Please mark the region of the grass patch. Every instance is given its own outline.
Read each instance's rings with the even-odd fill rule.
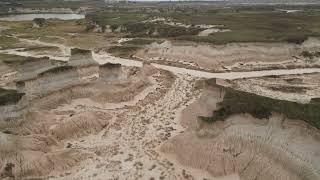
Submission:
[[[207,37],[200,37],[196,36],[192,37],[183,37],[179,39],[218,44],[223,44],[231,42],[276,42],[283,41],[295,43],[301,43],[310,36],[320,36],[319,22],[320,18],[320,12],[315,10],[306,11],[295,13],[289,13],[279,12],[272,9],[261,11],[258,9],[240,10],[235,11],[227,10],[219,10],[213,13],[204,13],[191,16],[183,14],[175,15],[174,18],[178,21],[183,21],[190,24],[218,24],[225,25],[225,28],[230,29],[230,32],[214,33]]]
[[[68,21],[56,20],[48,20],[48,26],[40,28],[32,28],[32,23],[28,22],[8,22],[7,26],[12,29],[7,30],[7,33],[11,34],[15,34],[21,38],[30,39],[34,40],[39,39],[42,41],[52,43],[62,43],[60,44],[66,43],[67,45],[87,49],[97,47],[97,48],[102,47],[106,44],[103,34],[91,33],[85,33],[86,24],[81,22],[84,20],[72,20]],[[0,22],[0,26],[5,24],[4,22]]]
[[[215,6],[209,6],[195,12],[195,10],[187,7],[182,11],[178,10],[174,11],[166,10],[167,6],[161,6],[151,5],[148,9],[154,9],[154,11],[144,11],[141,7],[141,11],[131,12],[129,7],[115,7],[111,10],[105,10],[89,14],[87,18],[101,25],[110,25],[116,29],[119,25],[124,26],[127,32],[130,33],[130,37],[148,37],[157,30],[159,37],[175,37],[179,40],[184,40],[200,42],[205,42],[215,44],[224,44],[232,42],[280,42],[301,43],[311,36],[320,36],[320,11],[316,8],[309,6],[302,6],[294,7],[304,11],[293,13],[287,13],[276,10],[284,7],[273,6],[239,7],[222,8]],[[191,25],[198,25],[202,24],[213,25],[224,25],[224,29],[232,30],[228,32],[214,33],[206,37],[201,37],[197,36],[200,30],[199,28],[187,28],[175,26],[171,26],[155,22],[151,23],[143,23],[144,20],[152,19],[154,17],[164,17],[173,21]]]
[[[18,39],[10,37],[4,36],[0,36],[0,48],[5,49],[12,48],[16,47],[16,45],[19,41]]]
[[[17,69],[17,67],[25,61],[28,60],[28,57],[24,57],[15,55],[4,54],[0,53],[0,65],[4,65],[4,64],[9,66],[15,69]]]
[[[139,13],[121,12],[115,12],[103,11],[99,11],[87,15],[86,18],[95,22],[102,26],[107,25],[115,26],[116,27],[118,25],[122,25],[132,23],[140,22],[148,19],[148,15],[144,13]]]
[[[187,6],[182,8],[173,6],[173,4],[159,3],[152,4],[132,3],[119,6],[105,7],[96,12],[92,12],[86,15],[86,20],[75,20],[65,21],[49,20],[49,26],[41,28],[32,28],[32,22],[0,22],[0,25],[11,27],[11,30],[7,30],[8,33],[17,34],[24,34],[34,39],[40,38],[50,42],[61,42],[61,40],[52,38],[52,36],[64,37],[69,44],[84,48],[90,48],[90,46],[101,47],[103,43],[99,42],[99,37],[96,38],[90,34],[85,34],[87,21],[92,21],[102,26],[109,25],[114,30],[120,27],[121,31],[126,34],[126,37],[139,38],[162,37],[164,38],[173,37],[179,40],[185,40],[199,42],[205,42],[215,44],[224,44],[234,42],[280,42],[301,43],[311,36],[320,36],[320,13],[318,6],[314,7],[310,6],[296,6],[295,9],[301,9],[304,11],[293,13],[287,13],[278,11],[277,9],[284,9],[293,7],[280,6],[261,6],[247,7],[243,6],[239,7],[234,6],[226,8],[210,5],[203,6],[199,9]],[[156,17],[164,17],[173,21],[191,25],[198,25],[202,24],[213,25],[224,25],[223,29],[229,29],[232,31],[226,32],[214,33],[206,37],[201,37],[196,35],[203,29],[192,27],[188,28],[164,24],[157,22],[142,22]],[[81,37],[70,38],[69,33],[74,33],[81,34]],[[140,41],[135,43],[148,43]],[[90,38],[95,38],[94,40],[90,40]],[[96,4],[91,1],[90,3]]]
[[[9,29],[5,31],[8,32],[9,34],[22,33],[20,32],[25,32],[27,29],[32,28],[32,22],[16,22],[4,21],[0,21],[0,26],[8,27]]]
[[[159,37],[161,38],[174,37],[190,35],[195,35],[199,33],[199,32],[204,29],[196,28],[188,28],[179,26],[175,26],[159,23],[130,23],[132,24],[128,24],[122,25],[125,27],[125,31],[123,32],[130,33],[127,37]]]

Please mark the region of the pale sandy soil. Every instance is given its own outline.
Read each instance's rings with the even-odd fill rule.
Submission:
[[[216,177],[236,174],[242,179],[250,180],[259,179],[264,179],[268,180],[273,179],[285,180],[304,179],[319,179],[320,175],[319,163],[320,157],[318,153],[320,149],[319,135],[319,131],[311,127],[302,121],[286,119],[280,115],[275,114],[269,119],[258,120],[248,115],[234,115],[224,121],[219,122],[209,125],[197,119],[197,116],[208,116],[215,108],[215,102],[221,101],[220,93],[215,90],[208,90],[203,93],[201,98],[192,104],[183,111],[181,122],[188,129],[183,133],[171,139],[161,147],[162,152],[168,154],[183,165],[207,171],[207,172]]]
[[[253,72],[223,73],[210,73],[182,68],[152,64],[160,70],[149,78],[150,84],[145,88],[122,101],[113,94],[107,93],[105,98],[74,98],[69,101],[68,93],[61,92],[42,98],[43,101],[35,102],[26,117],[26,121],[11,122],[7,124],[0,124],[1,128],[10,130],[8,134],[0,133],[0,174],[2,178],[14,175],[20,179],[34,178],[71,180],[76,179],[144,179],[148,180],[157,179],[194,179],[203,180],[204,178],[216,180],[265,179],[293,180],[298,179],[319,179],[320,166],[319,151],[319,132],[300,121],[287,120],[276,114],[269,120],[258,120],[246,115],[235,115],[223,122],[207,125],[197,120],[198,115],[209,116],[216,107],[216,103],[221,100],[219,93],[212,90],[201,91],[194,88],[196,81],[200,78],[207,78],[220,77],[226,79],[236,79],[244,77],[258,77],[270,75],[277,75],[319,72],[319,69],[282,70]],[[114,62],[129,66],[135,66],[142,67],[142,62],[113,57],[103,52],[97,52],[92,55],[99,63]],[[252,83],[256,87],[273,83],[284,84],[284,80],[271,81],[266,79],[252,80],[239,80],[240,85]],[[304,85],[317,89],[318,74],[307,75],[303,81]],[[68,52],[70,47],[59,45],[64,55],[69,56]],[[62,94],[66,101],[51,103]],[[14,162],[15,166],[8,173],[8,162]],[[84,90],[76,87],[72,92],[82,94]],[[118,101],[108,102],[103,99],[115,99]],[[45,46],[50,44],[34,41]],[[122,89],[126,90],[126,85],[122,85]],[[104,86],[99,90],[108,89]]]
[[[191,77],[178,77],[167,93],[162,95],[155,91],[155,96],[161,95],[160,100],[150,102],[150,97],[146,98],[135,107],[121,109],[113,112],[117,117],[108,128],[96,136],[93,135],[76,140],[67,141],[76,149],[91,150],[95,150],[98,154],[94,161],[86,161],[78,167],[74,168],[69,171],[72,174],[63,178],[59,177],[58,179],[85,179],[89,178],[102,179],[110,179],[114,178],[125,179],[148,179],[153,178],[157,179],[161,177],[168,179],[182,179],[182,167],[176,167],[167,159],[163,157],[157,152],[155,148],[172,136],[183,130],[176,121],[174,122],[175,113],[179,107],[183,106],[192,98],[185,95],[191,92],[192,83],[190,83]],[[140,106],[140,103],[148,103]]]
[[[219,93],[209,90],[204,91],[199,99],[200,91],[193,88],[196,78],[191,76],[178,74],[174,77],[164,70],[153,75],[151,86],[142,91],[131,100],[117,104],[101,103],[86,99],[76,99],[67,104],[63,103],[56,108],[45,110],[35,109],[30,115],[31,121],[19,126],[19,130],[11,127],[11,131],[23,135],[19,137],[12,135],[0,135],[4,139],[0,145],[2,158],[9,162],[8,156],[24,158],[25,177],[41,177],[45,179],[159,179],[209,179],[218,180],[261,179],[299,179],[303,176],[309,179],[318,178],[319,157],[317,153],[319,149],[319,133],[304,123],[284,119],[277,114],[270,120],[258,120],[246,115],[239,115],[233,116],[226,121],[209,126],[203,124],[197,120],[198,115],[209,116],[220,98]],[[18,149],[18,155],[8,155],[7,151],[12,151],[12,148]],[[15,167],[13,173],[20,172]]]
[[[151,61],[157,63],[175,63],[183,67],[187,66],[179,62],[186,62],[193,63],[188,67],[210,71],[224,71],[228,70],[241,71],[282,68],[303,67],[310,67],[320,65],[319,59],[314,62],[308,62],[303,58],[298,55],[304,50],[319,50],[320,46],[317,39],[311,38],[301,45],[282,43],[232,43],[225,45],[213,45],[189,43],[173,42],[167,41],[160,44],[154,43],[139,51],[134,56],[144,61]]]
[[[151,179],[149,178],[184,179],[186,175],[192,179],[197,179],[197,176],[192,175],[192,171],[184,170],[184,166],[177,166],[157,151],[157,147],[169,138],[178,134],[184,130],[176,117],[179,111],[187,105],[199,92],[193,90],[194,78],[186,75],[175,77],[165,71],[155,74],[152,87],[157,91],[145,90],[138,94],[132,101],[122,102],[123,106],[114,106],[114,104],[102,104],[89,102],[78,104],[76,100],[67,104],[62,104],[56,108],[46,110],[37,108],[32,108],[29,121],[17,126],[11,125],[10,131],[24,136],[18,137],[14,135],[2,135],[3,138],[9,136],[9,139],[0,146],[2,156],[2,175],[5,175],[4,164],[15,162],[15,166],[12,173],[18,177],[19,173],[23,177],[42,177],[48,179]],[[7,154],[13,147],[17,152],[17,156]],[[17,161],[12,161],[15,157],[24,159],[20,165]],[[24,142],[17,147],[17,143],[9,144],[13,142]],[[41,134],[42,139],[34,140],[39,138],[35,134]],[[48,149],[42,144],[49,144]]]
[[[0,87],[8,88],[11,89],[9,88],[13,88],[16,86],[14,85],[16,84],[12,83],[18,79],[18,72],[17,72],[13,70],[12,71],[0,75]]]
[[[274,75],[277,76],[282,75],[307,74],[320,72],[320,68],[311,68],[291,69],[286,69],[266,70],[256,71],[240,72],[236,72],[216,73],[211,73],[203,71],[196,70],[190,69],[171,66],[164,65],[152,63],[150,63],[154,66],[160,69],[163,69],[171,72],[175,74],[187,74],[191,75],[195,77],[204,78],[209,78],[230,79],[238,79],[254,77],[259,77],[270,76]]]
[[[286,75],[278,77],[251,78],[249,79],[240,79],[235,82],[237,89],[273,98],[278,99],[286,100],[303,103],[309,103],[312,98],[316,98],[320,97],[320,73],[313,73],[315,74],[293,75],[289,75],[291,76]]]
[[[188,74],[196,77],[205,78],[213,78],[230,79],[234,79],[254,77],[260,77],[272,75],[298,74],[320,72],[320,68],[314,68],[292,69],[286,70],[285,68],[283,69],[270,70],[258,71],[248,70],[248,72],[238,72],[216,73],[212,73],[196,70],[181,67],[177,67],[168,65],[163,65],[155,63],[151,64],[157,68],[166,70],[172,72],[176,74]],[[68,61],[70,56],[70,51],[71,47],[61,44],[43,42],[38,40],[32,40],[20,39],[21,41],[25,41],[30,43],[42,45],[47,46],[55,46],[61,48],[63,53],[59,56],[55,56],[53,53],[38,55],[32,52],[20,51],[20,49],[14,49],[0,50],[1,53],[5,53],[10,54],[24,56],[34,57],[38,58],[43,57],[49,57],[50,59],[54,59],[64,61]],[[129,66],[142,67],[143,62],[134,60],[115,57],[103,51],[97,52],[92,52],[92,56],[99,64],[112,63],[118,63],[125,66]],[[317,43],[309,44],[309,47],[313,47],[317,45]],[[189,63],[183,63],[188,66],[190,65],[192,66],[195,64]]]
[[[131,38],[121,38],[117,41],[119,45],[120,45],[125,42],[130,41],[133,39]]]
[[[228,29],[223,29],[213,28],[209,28],[211,29],[207,29],[202,31],[197,35],[200,36],[207,36],[213,33],[225,32],[232,31]]]

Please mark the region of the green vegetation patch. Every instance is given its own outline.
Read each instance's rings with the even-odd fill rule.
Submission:
[[[213,11],[208,11],[196,14],[180,13],[174,13],[166,15],[173,18],[176,21],[188,24],[193,24],[224,25],[223,29],[229,29],[232,31],[226,32],[214,33],[206,37],[192,36],[187,36],[181,37],[178,39],[202,42],[206,42],[216,44],[224,44],[232,42],[283,42],[300,43],[307,39],[310,36],[320,36],[319,19],[320,21],[320,11],[306,8],[303,12],[288,13],[277,11],[277,7],[264,8],[262,7],[253,8],[237,7],[233,7],[228,9],[220,9],[218,8]]]
[[[60,48],[55,46],[43,46],[39,47],[32,47],[24,48],[23,52],[24,51],[60,51]]]
[[[96,12],[86,15],[86,18],[95,22],[100,25],[104,26],[105,25],[110,25],[116,27],[115,25],[121,25],[131,23],[140,22],[148,19],[148,15],[144,13],[140,13],[122,12],[113,12],[103,11],[99,11],[97,12]]]
[[[0,36],[0,49],[5,49],[14,48],[17,42],[18,44],[19,40],[15,38],[11,37],[4,36]]]
[[[178,26],[164,25],[159,25],[161,26],[157,27],[157,30],[160,37],[173,37],[189,35],[196,35],[203,30],[203,29],[191,27],[192,28],[187,28]]]
[[[274,99],[267,97],[261,96],[251,93],[240,91],[230,88],[220,87],[225,90],[226,93],[222,102],[218,103],[219,109],[214,111],[212,117],[199,117],[203,120],[210,123],[225,119],[234,114],[247,113],[251,114],[253,117],[261,119],[265,118],[269,118],[272,114],[272,112],[275,112],[283,114],[288,118],[293,119],[303,120],[307,122],[316,128],[320,129],[320,103],[317,101],[312,101],[308,104],[301,104],[296,102]]]
[[[320,12],[317,7],[307,6],[300,6],[294,7],[303,10],[300,12],[288,13],[277,10],[280,9],[292,8],[293,7],[265,6],[256,6],[252,7],[240,6],[233,6],[227,8],[211,5],[205,7],[197,8],[190,6],[183,7],[161,4],[163,5],[151,4],[147,7],[135,7],[136,5],[129,5],[118,7],[106,8],[100,11],[88,14],[86,18],[91,21],[95,22],[101,26],[108,25],[114,30],[120,27],[124,27],[122,31],[126,33],[130,33],[130,37],[147,37],[154,36],[155,31],[158,37],[175,37],[179,40],[184,40],[200,42],[205,42],[215,44],[224,44],[232,42],[280,42],[301,43],[311,36],[320,36]],[[223,25],[222,29],[230,29],[231,31],[225,32],[213,33],[206,37],[201,37],[197,35],[202,30],[194,25]],[[192,26],[189,28],[179,26],[169,25],[159,22],[147,22],[146,20],[162,17],[173,22],[181,23]]]
[[[24,93],[19,93],[15,90],[9,90],[1,88],[0,89],[0,106],[10,105],[15,104],[24,96]]]
[[[2,65],[4,64],[14,68],[16,68],[24,62],[29,59],[31,58],[21,56],[6,54],[0,53],[0,66],[2,63]]]
[[[202,29],[193,27],[189,28],[179,26],[175,26],[159,23],[133,23],[129,24],[125,24],[124,26],[127,32],[131,34],[127,36],[130,37],[159,37],[163,38],[170,37],[174,37],[192,35],[197,35],[200,31],[204,30]]]

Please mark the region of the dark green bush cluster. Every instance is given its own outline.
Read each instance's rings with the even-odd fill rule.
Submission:
[[[193,27],[188,28],[179,26],[173,26],[161,23],[130,23],[125,25],[124,25],[127,32],[130,33],[129,37],[148,37],[152,36],[157,37],[164,37],[162,38],[169,37],[174,37],[192,35],[197,35],[202,29],[197,28]],[[157,32],[156,36],[153,32]]]
[[[201,30],[202,29],[196,28],[192,28],[194,27],[188,28],[176,26],[163,25],[159,27],[158,28],[159,36],[162,37],[175,37],[189,35],[197,35]]]
[[[306,57],[304,58],[309,58],[320,57],[320,52],[316,51],[318,52],[303,51],[301,54],[301,56]]]
[[[124,25],[126,29],[126,32],[131,33],[130,37],[145,37],[150,35],[155,31],[155,27],[150,23],[143,23],[137,22],[139,23],[129,23]]]

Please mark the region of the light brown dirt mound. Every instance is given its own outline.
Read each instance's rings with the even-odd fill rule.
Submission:
[[[90,154],[83,153],[79,151],[71,150],[57,150],[62,146],[59,142],[53,138],[49,136],[40,135],[18,136],[7,134],[1,133],[0,156],[0,177],[3,178],[9,177],[18,179],[22,179],[24,177],[37,175],[38,176],[46,175],[52,171],[61,170],[71,167],[79,163],[80,161],[88,158]]]
[[[66,119],[62,122],[50,127],[50,134],[51,134],[59,140],[69,138],[75,138],[92,134],[95,134],[103,129],[109,124],[108,121],[112,117],[109,115],[105,114],[101,114],[100,117],[97,113],[89,112],[84,112],[86,113],[77,114],[73,116],[69,119]]]
[[[43,97],[34,99],[31,103],[36,107],[44,110],[48,110],[54,108],[55,108],[62,104],[69,104],[72,100],[82,98],[89,98],[97,102],[102,103],[116,103],[128,101],[132,100],[132,99],[150,85],[149,80],[145,79],[146,77],[133,77],[121,82],[109,83],[105,83],[100,81],[95,83],[84,84],[70,87],[53,92]]]
[[[35,108],[39,109],[48,110],[53,109],[57,107],[62,104],[66,104],[70,103],[73,99],[90,97],[97,93],[98,89],[92,87],[93,84],[83,84],[78,86],[68,87],[51,93],[43,97],[42,97],[32,100],[32,104]]]
[[[59,144],[54,138],[45,136],[43,135],[35,135],[23,136],[19,136],[8,134],[1,133],[1,141],[2,139],[0,146],[1,146],[0,151],[4,153],[11,153],[20,150],[26,150],[37,151],[46,152],[50,151],[51,147],[54,146],[58,146]]]
[[[18,178],[23,177],[43,176],[54,171],[63,171],[72,167],[91,156],[90,154],[73,149],[63,149],[63,144],[58,140],[82,137],[89,135],[94,135],[106,127],[109,123],[108,120],[112,117],[106,113],[92,112],[85,112],[68,117],[70,113],[55,114],[48,112],[43,112],[33,113],[31,112],[25,120],[16,127],[6,128],[12,132],[20,134],[31,134],[26,136],[20,136],[5,134],[1,134],[0,155],[0,166],[2,177],[10,176]],[[13,165],[14,166],[10,172],[7,172],[9,167]],[[35,135],[40,132],[42,134]]]
[[[2,159],[1,168],[1,178],[10,177],[18,179],[24,179],[25,177],[40,176],[46,175],[54,171],[61,171],[66,169],[77,165],[82,161],[90,157],[90,155],[88,154],[73,150],[64,150],[60,151],[56,151],[48,153],[45,153],[37,151],[21,151],[14,153],[6,154],[5,160]],[[12,168],[8,169],[11,164]]]
[[[100,92],[96,95],[91,98],[97,102],[103,102],[116,103],[128,101],[132,100],[135,96],[141,92],[149,85],[148,82],[140,81],[138,81],[134,83],[132,82],[124,83],[116,85],[109,86],[107,90],[103,92]]]
[[[224,121],[219,121],[213,124],[207,124],[195,117],[211,113],[207,110],[202,110],[208,108],[207,104],[210,104],[215,101],[220,101],[219,93],[211,92],[206,92],[199,100],[185,109],[182,115],[182,122],[190,128],[187,131],[175,137],[161,147],[162,151],[174,157],[183,165],[207,171],[216,177],[224,176],[232,174],[238,174],[240,179],[251,180],[260,179],[271,180],[284,180],[307,179],[312,180],[320,178],[320,158],[318,152],[320,151],[319,132],[302,121],[285,119],[284,117],[275,114],[268,120],[262,120],[256,119],[248,115],[234,115]],[[211,111],[215,108],[213,104]]]
[[[85,75],[91,78],[91,74],[95,75],[100,72],[102,76],[92,79],[88,80],[84,80],[79,77],[78,70],[74,68],[62,67],[65,71],[60,71],[56,70],[31,81],[26,81],[23,85],[19,86],[19,91],[26,92],[31,104],[36,108],[46,110],[54,108],[62,104],[69,104],[72,100],[82,98],[89,98],[100,103],[117,103],[131,100],[151,84],[149,77],[158,72],[154,67],[144,67],[140,69],[136,68],[125,68],[115,65],[104,65],[95,71],[90,71]]]

